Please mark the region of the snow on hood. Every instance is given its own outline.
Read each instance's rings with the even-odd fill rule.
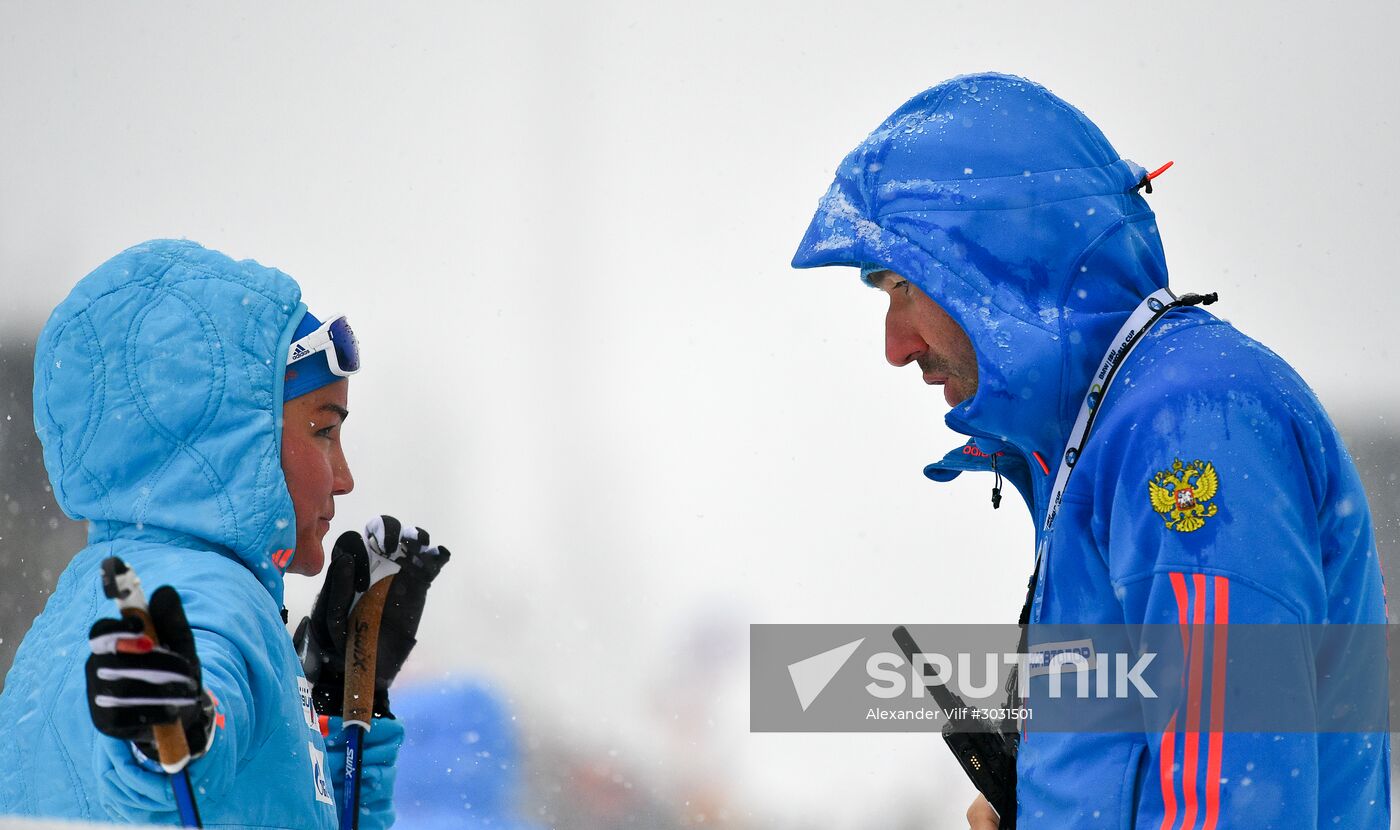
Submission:
[[[978,393],[951,410],[945,420],[957,432],[978,437],[979,446],[992,453],[1009,443],[1027,457],[1035,450],[1053,466],[1064,445],[1090,376],[1114,332],[1143,297],[1166,284],[1167,272],[1153,213],[1134,188],[1146,172],[1137,164],[1121,159],[1099,129],[1082,113],[1037,84],[1019,77],[990,73],[954,78],[917,95],[894,113],[843,160],[792,261],[797,268],[839,265],[888,268],[908,278],[943,307],[969,334],[979,361]]]
[[[57,501],[68,516],[90,522],[90,544],[118,538],[133,538],[219,551],[244,563],[280,604],[283,595],[282,570],[271,563],[275,551],[295,548],[295,516],[280,464],[283,377],[290,336],[305,310],[298,285],[288,275],[250,260],[237,261],[188,241],[154,240],[125,250],[82,279],[48,319],[36,347],[34,401],[35,423]]]

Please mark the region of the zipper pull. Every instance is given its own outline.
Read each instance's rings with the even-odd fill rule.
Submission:
[[[997,456],[994,452],[991,457],[991,464],[995,477],[994,484],[991,495],[992,505],[994,509],[998,509],[1001,501],[1001,490],[1002,478],[997,466]]]

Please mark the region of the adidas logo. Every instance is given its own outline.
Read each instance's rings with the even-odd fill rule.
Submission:
[[[290,360],[293,361],[299,360],[307,356],[310,352],[305,347],[298,343],[294,348]]]

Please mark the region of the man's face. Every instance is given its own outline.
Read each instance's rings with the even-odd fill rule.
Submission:
[[[296,530],[296,549],[289,572],[307,575],[318,574],[323,567],[325,556],[323,541],[335,512],[334,497],[350,493],[354,484],[341,444],[341,425],[347,415],[348,380],[340,380],[289,401],[284,406],[284,422],[282,440],[282,467],[295,512]]]
[[[942,385],[946,403],[954,406],[972,397],[978,386],[978,371],[975,353],[971,341],[961,327],[937,304],[912,283],[894,272],[886,270],[874,274],[869,278],[890,297],[885,329],[885,349],[888,362],[897,367],[917,362],[923,373],[924,382],[931,385]]]

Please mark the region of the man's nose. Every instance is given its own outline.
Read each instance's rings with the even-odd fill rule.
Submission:
[[[901,367],[914,361],[928,349],[928,345],[911,326],[891,312],[886,318],[885,335],[885,352],[887,361],[893,366]]]

